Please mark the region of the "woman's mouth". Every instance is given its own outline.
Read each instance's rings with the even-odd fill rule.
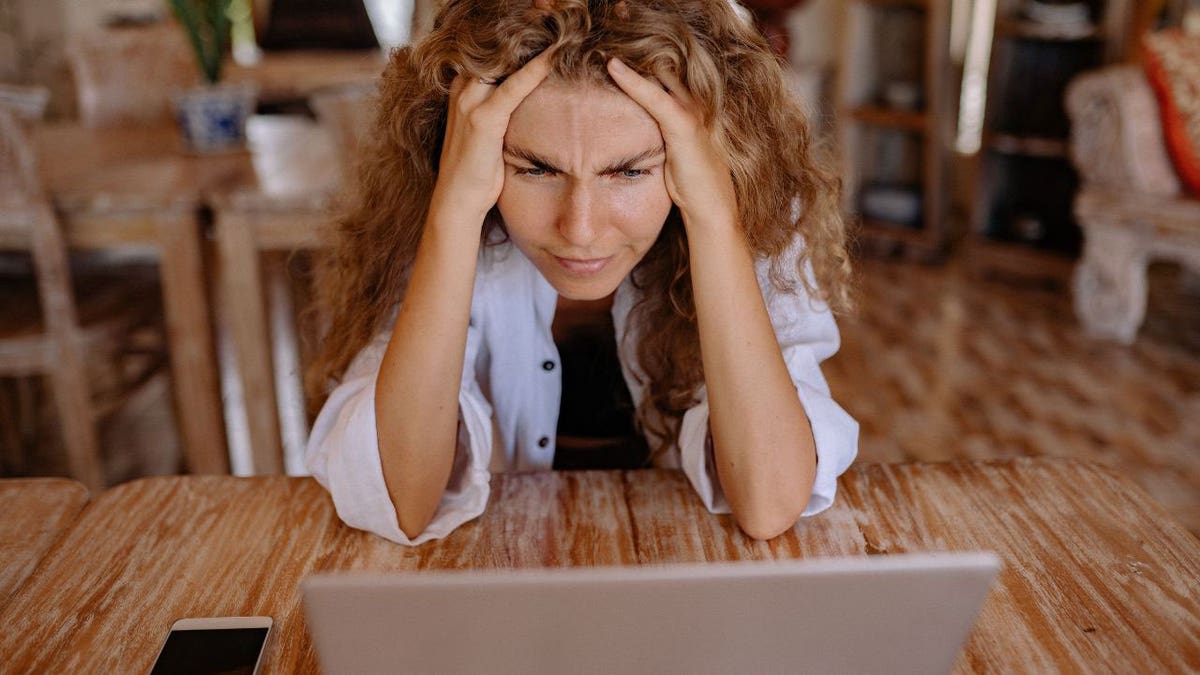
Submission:
[[[571,274],[579,276],[586,276],[596,274],[606,267],[613,257],[588,259],[566,258],[553,256],[557,263],[565,270]]]

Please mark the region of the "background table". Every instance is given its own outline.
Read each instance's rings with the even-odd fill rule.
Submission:
[[[300,50],[264,53],[259,63],[244,65],[233,62],[227,62],[223,77],[227,83],[254,83],[258,88],[258,102],[268,104],[277,104],[303,102],[311,95],[323,89],[374,81],[378,79],[387,63],[387,55],[381,50],[350,51],[336,50]]]
[[[227,473],[229,467],[213,333],[212,311],[208,292],[212,274],[205,268],[204,213],[218,197],[242,192],[275,194],[309,170],[317,174],[305,184],[329,184],[329,172],[337,173],[337,159],[317,124],[286,116],[261,116],[250,119],[248,150],[219,155],[198,155],[186,153],[173,126],[93,129],[77,124],[53,124],[37,128],[35,136],[43,185],[57,207],[69,247],[93,249],[143,249],[159,257],[173,386],[179,412],[179,424],[189,470],[198,473]],[[324,149],[329,161],[294,162],[313,148]]]
[[[310,478],[159,477],[117,487],[96,499],[0,615],[0,649],[10,667],[29,672],[135,672],[147,670],[172,621],[183,616],[271,615],[277,632],[264,659],[266,672],[313,672],[318,667],[299,604],[298,582],[311,572],[331,570],[414,571],[429,569],[608,565],[883,554],[924,551],[995,550],[1006,564],[958,664],[959,671],[1018,672],[1074,671],[1177,672],[1200,669],[1200,543],[1130,482],[1098,466],[1062,460],[1017,460],[1009,462],[857,466],[843,476],[836,505],[772,541],[758,542],[741,535],[731,517],[708,515],[681,474],[667,471],[526,473],[495,476],[488,511],[444,540],[410,549],[341,525],[325,492]]]
[[[47,551],[74,520],[88,500],[88,491],[81,483],[63,479],[0,479],[0,534],[0,607],[4,606],[12,595],[18,590]]]

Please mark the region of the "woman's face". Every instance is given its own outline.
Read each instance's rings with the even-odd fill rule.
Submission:
[[[562,296],[572,299],[599,299],[611,294],[656,241],[672,205],[663,179],[664,143],[656,121],[636,103],[620,91],[548,80],[532,92],[512,113],[504,142],[505,181],[497,204],[511,239]]]

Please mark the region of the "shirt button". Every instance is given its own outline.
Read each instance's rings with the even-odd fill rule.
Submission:
[[[551,440],[547,437],[544,436],[539,439],[537,443],[539,447],[544,448],[548,446],[550,441]]]
[[[542,366],[545,371],[551,371],[555,368],[555,364],[552,360],[547,360],[542,363]]]

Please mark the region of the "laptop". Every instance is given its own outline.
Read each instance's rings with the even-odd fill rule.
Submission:
[[[1000,559],[992,553],[934,553],[802,560],[490,571],[316,574],[303,581],[304,609],[322,668],[328,675],[385,673],[450,675],[483,673],[499,675],[594,674],[949,673],[1000,568]]]

